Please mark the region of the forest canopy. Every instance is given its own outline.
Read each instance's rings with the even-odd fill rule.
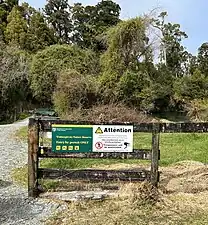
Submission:
[[[39,10],[32,7],[27,3],[21,3],[17,0],[1,0],[0,5],[0,109],[0,120],[15,119],[23,111],[37,107],[54,107],[61,117],[70,117],[76,110],[82,113],[100,108],[110,107],[115,108],[120,105],[124,109],[135,110],[139,113],[148,114],[171,112],[184,112],[192,118],[197,120],[204,121],[208,119],[208,42],[203,43],[199,46],[197,55],[191,55],[183,45],[183,40],[189,38],[185,31],[181,30],[180,24],[168,22],[168,12],[160,12],[157,16],[147,15],[126,20],[122,20],[120,16],[121,8],[115,1],[107,0],[102,0],[93,6],[76,3],[70,6],[67,0],[47,0],[43,9]]]

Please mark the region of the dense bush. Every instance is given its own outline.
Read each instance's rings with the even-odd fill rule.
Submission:
[[[67,71],[61,72],[58,76],[57,85],[55,90],[53,94],[53,98],[54,106],[56,110],[61,116],[69,114],[74,108],[78,108],[80,109],[92,107],[93,105],[97,103],[97,86],[98,88],[97,82],[95,77],[81,74],[74,70],[69,70]]]
[[[29,57],[24,51],[20,51],[18,48],[5,46],[4,44],[0,44],[0,102],[0,106],[1,110],[0,115],[0,120],[7,119],[12,119],[16,120],[18,113],[21,113],[25,105],[28,104],[28,98],[30,95],[30,91],[28,79],[29,61]]]
[[[48,102],[50,103],[51,101],[52,94],[56,86],[57,82],[57,78],[61,71],[69,69],[74,69],[78,72],[82,74],[89,74],[91,75],[99,73],[99,68],[98,61],[96,55],[92,51],[88,50],[82,50],[76,46],[64,45],[55,45],[49,47],[44,50],[39,52],[34,56],[32,60],[30,73],[31,85],[32,90],[34,95],[39,101]]]

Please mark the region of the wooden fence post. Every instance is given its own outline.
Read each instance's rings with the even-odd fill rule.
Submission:
[[[39,139],[39,126],[38,121],[33,118],[30,118],[29,120],[28,131],[28,196],[31,197],[38,197],[38,178],[37,174],[38,170],[38,157]]]
[[[158,183],[159,175],[158,171],[159,163],[159,137],[160,133],[159,126],[160,128],[159,123],[155,123],[154,125],[153,123],[152,140],[152,152],[151,169],[151,184],[156,187],[157,187]]]

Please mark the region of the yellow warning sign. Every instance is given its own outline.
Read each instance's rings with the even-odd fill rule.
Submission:
[[[95,132],[97,134],[103,134],[103,132],[101,128],[99,126]]]

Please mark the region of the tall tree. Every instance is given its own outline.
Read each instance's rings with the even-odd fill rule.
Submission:
[[[188,38],[187,34],[184,32],[180,30],[180,24],[165,23],[165,17],[167,16],[167,12],[162,12],[157,20],[155,20],[155,26],[160,29],[162,35],[161,42],[161,58],[165,63],[169,69],[173,72],[176,77],[183,75],[183,71],[182,66],[183,68],[183,64],[187,59],[187,53],[184,48],[181,44],[181,42],[184,38]]]
[[[19,2],[18,0],[0,0],[0,36],[3,40],[4,38],[4,34],[7,24],[7,17],[12,10],[14,6],[17,6]]]
[[[101,60],[102,67],[103,73],[100,78],[101,84],[100,88],[105,101],[116,101],[120,100],[117,93],[119,92],[119,97],[123,96],[121,92],[128,89],[132,84],[133,90],[140,92],[140,84],[135,84],[135,80],[143,81],[147,79],[141,76],[149,75],[145,72],[147,71],[142,71],[140,67],[143,59],[148,48],[148,39],[146,35],[146,29],[145,22],[143,18],[135,18],[129,20],[120,22],[117,26],[110,28],[107,34],[108,48],[106,52],[102,55]],[[137,92],[134,97],[132,93],[132,98],[134,102],[140,103]],[[130,99],[126,98],[126,102]],[[125,88],[125,82],[127,86]]]
[[[200,47],[198,51],[198,55],[197,59],[198,57],[199,68],[203,74],[207,76],[208,78],[208,42],[204,43],[200,46]]]
[[[68,0],[47,0],[47,4],[45,6],[44,11],[49,24],[52,26],[55,31],[56,35],[58,38],[60,43],[70,43],[70,35],[72,31],[72,24],[70,16],[70,8],[68,2]]]
[[[8,17],[8,24],[5,31],[5,39],[7,43],[12,44],[18,46],[23,49],[25,44],[26,38],[27,28],[27,24],[25,20],[22,16],[22,14],[17,6],[14,6]]]
[[[121,8],[118,4],[110,0],[103,0],[94,6],[88,6],[84,7],[81,3],[76,3],[72,8],[72,19],[74,28],[73,33],[72,41],[77,44],[81,47],[87,48],[91,48],[97,51],[101,51],[106,48],[102,42],[103,33],[110,27],[116,25],[120,21],[119,17]]]
[[[53,30],[48,27],[44,19],[44,17],[40,12],[36,12],[31,16],[27,33],[26,37],[25,48],[26,49],[30,51],[35,52],[53,44],[55,44],[55,39]]]
[[[25,102],[28,106],[29,85],[28,78],[28,61],[29,57],[22,51],[17,48],[12,46],[12,47],[0,44],[0,106],[1,108],[0,117],[3,117],[3,119],[9,119],[10,115],[16,119],[17,113],[21,111],[25,104]]]

